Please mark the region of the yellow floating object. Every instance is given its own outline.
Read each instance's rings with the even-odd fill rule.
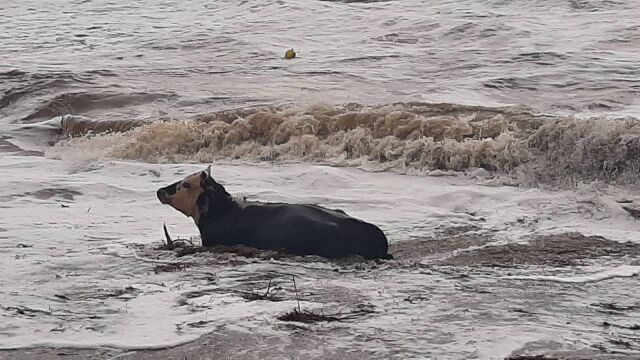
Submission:
[[[292,59],[296,57],[296,51],[295,53],[294,49],[291,49],[286,51],[284,56],[286,60],[287,59]]]

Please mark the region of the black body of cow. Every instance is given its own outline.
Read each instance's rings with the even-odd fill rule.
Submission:
[[[389,259],[387,238],[378,227],[347,215],[344,211],[327,209],[316,205],[275,203],[251,203],[234,200],[221,184],[212,179],[208,173],[203,172],[201,185],[202,191],[197,197],[198,216],[194,218],[200,231],[203,246],[210,247],[217,245],[244,245],[260,249],[274,250],[297,255],[317,255],[329,258],[341,258],[356,255],[369,259]],[[177,183],[158,190],[158,197],[162,203],[172,204],[168,198],[176,193]],[[188,204],[183,204],[181,208],[187,208]],[[189,211],[182,211],[189,216]],[[189,190],[194,188],[192,183]]]
[[[351,217],[343,212],[324,208],[317,205],[273,203],[258,203],[241,206],[227,194],[225,200],[218,195],[205,191],[200,197],[213,196],[217,204],[201,215],[198,227],[201,234],[203,246],[208,247],[218,245],[233,245],[240,244],[257,248],[275,250],[298,255],[318,255],[329,258],[337,258],[358,255],[368,259],[381,258],[390,258],[387,239],[383,232],[376,226]]]

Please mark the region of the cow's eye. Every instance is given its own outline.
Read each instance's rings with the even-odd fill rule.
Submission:
[[[189,183],[183,183],[182,185],[184,188],[189,189],[191,188],[191,184]]]

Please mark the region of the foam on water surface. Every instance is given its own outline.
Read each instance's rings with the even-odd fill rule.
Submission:
[[[152,251],[147,246],[160,243],[164,221],[173,236],[197,238],[197,229],[191,221],[155,199],[155,189],[202,169],[204,165],[165,164],[157,165],[101,160],[79,163],[35,157],[4,156],[0,165],[5,175],[0,181],[3,215],[0,222],[1,269],[2,322],[0,348],[54,344],[80,347],[105,345],[132,348],[152,348],[186,341],[228,325],[278,335],[284,331],[274,317],[296,306],[289,278],[295,274],[304,308],[331,309],[332,303],[341,304],[335,311],[343,311],[345,295],[353,303],[371,303],[379,314],[359,321],[360,326],[342,334],[346,342],[330,340],[339,349],[380,327],[389,331],[376,346],[384,353],[390,344],[417,354],[429,343],[435,353],[449,353],[454,342],[458,346],[464,333],[477,340],[458,349],[459,354],[473,352],[486,340],[494,345],[495,336],[519,329],[518,323],[503,323],[491,332],[469,332],[472,320],[457,319],[460,303],[445,307],[458,283],[432,271],[385,270],[333,272],[334,265],[277,261],[249,261],[230,256],[213,261],[206,256],[193,255],[177,259],[170,252]],[[600,217],[585,216],[584,197],[574,192],[549,192],[538,189],[486,186],[480,181],[457,177],[417,177],[378,172],[375,176],[357,169],[300,164],[277,165],[239,162],[216,162],[212,174],[234,195],[265,201],[312,202],[340,209],[381,226],[393,243],[422,238],[451,227],[472,226],[478,234],[494,234],[493,243],[525,241],[530,235],[578,229],[619,241],[637,241],[640,223],[615,209],[609,201],[599,205]],[[245,302],[240,291],[264,291],[271,277],[284,288],[285,302]],[[457,324],[458,337],[436,346],[431,341],[455,330],[445,323]],[[624,275],[637,267],[603,269],[608,279]],[[489,275],[479,275],[473,286],[497,286]],[[170,272],[158,271],[160,265],[186,263],[186,269]],[[408,319],[428,313],[429,329]],[[429,297],[429,306],[418,311],[411,304]],[[515,337],[504,348],[514,350],[519,342]],[[407,335],[421,340],[412,345],[405,342]],[[488,299],[482,298],[473,306],[481,308]],[[520,276],[508,281],[539,279]],[[479,311],[489,311],[501,318],[498,308]]]

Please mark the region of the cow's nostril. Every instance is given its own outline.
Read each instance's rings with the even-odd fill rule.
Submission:
[[[157,196],[159,200],[162,204],[167,204],[167,197],[166,192],[162,189],[161,189],[157,191]]]

